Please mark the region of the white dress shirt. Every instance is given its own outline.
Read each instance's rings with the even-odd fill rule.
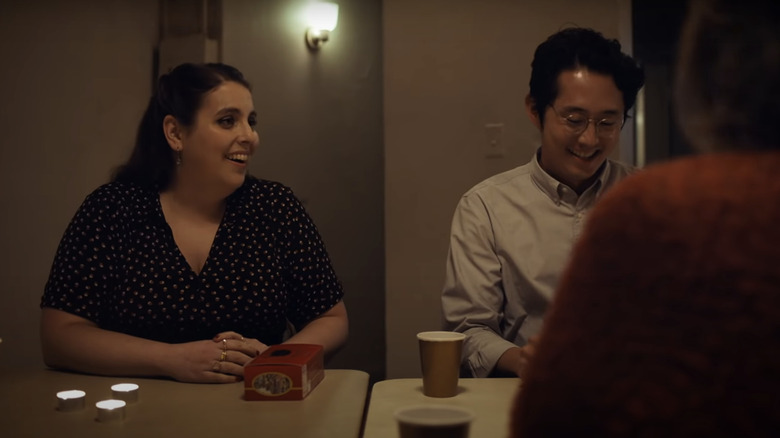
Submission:
[[[528,339],[539,332],[545,312],[556,288],[560,275],[568,260],[572,246],[580,234],[587,213],[606,190],[636,169],[611,160],[606,161],[597,180],[579,196],[574,190],[553,178],[540,167],[537,152],[529,163],[485,180],[463,195],[454,213],[442,300],[445,329],[466,333],[463,354],[464,374],[484,378],[492,372],[499,358],[509,348],[525,345]]]

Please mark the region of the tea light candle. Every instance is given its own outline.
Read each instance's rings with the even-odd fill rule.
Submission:
[[[85,404],[85,392],[80,390],[68,390],[66,391],[61,391],[57,393],[58,405],[58,410],[63,411],[72,411],[84,408]]]
[[[122,383],[111,386],[112,396],[116,399],[122,400],[128,403],[135,403],[138,399],[139,389],[139,385],[131,383]]]
[[[125,416],[125,410],[126,402],[122,400],[117,400],[112,399],[108,400],[104,400],[96,403],[97,411],[97,420],[101,422],[105,422],[119,420],[123,420]]]

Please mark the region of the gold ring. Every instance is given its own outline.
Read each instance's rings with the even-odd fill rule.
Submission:
[[[220,362],[222,362],[226,360],[227,355],[227,351],[223,350],[220,356],[219,361]]]
[[[227,338],[223,338],[225,339],[222,339],[223,350],[227,350]]]

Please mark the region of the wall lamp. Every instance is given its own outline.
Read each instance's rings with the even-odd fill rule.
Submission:
[[[305,35],[307,44],[310,49],[316,51],[329,39],[329,33],[336,28],[338,21],[338,4],[327,2],[315,2],[309,4],[305,10],[305,21],[308,27]]]

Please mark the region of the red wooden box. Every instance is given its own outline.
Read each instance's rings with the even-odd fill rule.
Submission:
[[[270,347],[246,365],[244,369],[245,400],[302,400],[317,386],[324,377],[324,364],[323,349],[322,345],[304,344],[281,344]]]

